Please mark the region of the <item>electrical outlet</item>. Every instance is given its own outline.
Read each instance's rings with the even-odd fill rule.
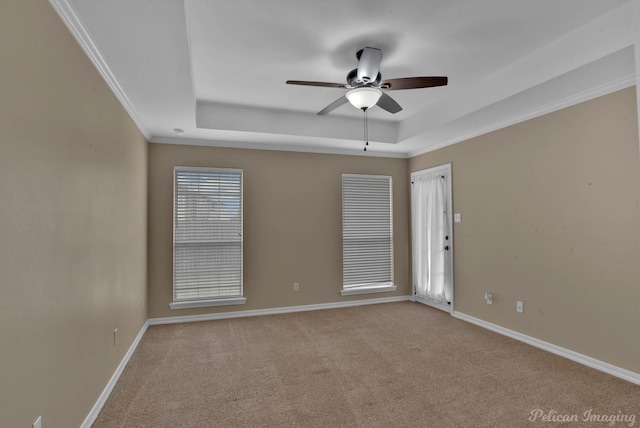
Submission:
[[[454,213],[454,222],[461,222],[461,213]]]
[[[42,416],[39,416],[33,424],[32,423],[32,428],[42,428]]]
[[[492,293],[486,292],[485,293],[485,298],[486,302],[488,305],[492,305]]]
[[[293,284],[293,290],[296,292],[300,291],[300,287],[299,282],[298,284],[297,282]]]
[[[116,329],[118,328],[114,329],[113,334],[113,343],[114,347],[116,345],[116,341],[118,329]]]
[[[517,301],[517,304],[516,309],[518,313],[523,313],[523,302],[519,301]]]

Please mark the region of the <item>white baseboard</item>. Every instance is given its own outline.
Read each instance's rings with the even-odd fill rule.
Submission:
[[[151,318],[146,322],[150,325],[172,324],[177,323],[205,321],[214,320],[270,315],[309,311],[350,307],[357,306],[386,303],[405,301],[409,301],[412,296],[398,296],[383,298],[356,300],[318,304],[314,304],[263,309],[225,312],[206,314],[156,318]]]
[[[636,384],[640,385],[640,374],[621,368],[570,350],[512,330],[457,311],[455,311],[451,314],[455,317],[495,332],[514,339],[563,357],[584,365]]]
[[[150,321],[147,320],[142,327],[120,363],[96,402],[90,412],[81,425],[81,428],[91,428],[91,427],[95,421],[125,368],[130,359],[146,331]]]

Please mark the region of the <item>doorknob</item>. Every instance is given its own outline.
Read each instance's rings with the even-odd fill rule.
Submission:
[[[448,245],[444,247],[445,250],[449,250],[449,246]]]

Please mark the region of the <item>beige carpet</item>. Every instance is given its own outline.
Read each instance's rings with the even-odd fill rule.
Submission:
[[[470,427],[640,426],[640,387],[565,359],[480,328],[418,303],[402,302],[322,311],[149,327],[144,337],[93,427]],[[555,421],[529,418],[536,409]],[[600,422],[584,421],[587,417],[600,418]],[[559,422],[564,417],[578,422]]]

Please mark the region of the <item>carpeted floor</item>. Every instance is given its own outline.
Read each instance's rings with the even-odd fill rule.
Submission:
[[[549,353],[470,324],[418,303],[403,302],[349,308],[247,318],[149,327],[93,427],[498,427],[575,427],[579,426],[618,427],[640,426],[640,387]],[[561,419],[578,420],[563,423]]]

